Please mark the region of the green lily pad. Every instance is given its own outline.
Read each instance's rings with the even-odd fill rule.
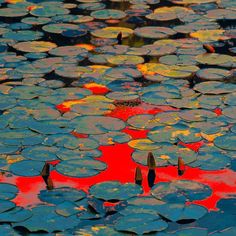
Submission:
[[[98,174],[102,171],[104,171],[107,167],[107,165],[103,162],[96,160],[90,157],[83,157],[85,158],[76,159],[64,160],[60,162],[61,163],[56,166],[57,171],[62,174],[68,176],[76,177],[78,178],[94,176]]]
[[[19,41],[24,41],[37,40],[43,37],[43,33],[38,31],[24,30],[20,30],[22,31],[11,32],[7,32],[2,35],[3,38],[14,39],[12,40]]]
[[[208,80],[213,80],[215,81],[227,79],[231,77],[232,76],[232,72],[228,70],[224,69],[212,68],[208,68],[206,69],[202,69],[198,71],[197,71],[196,75],[201,79]]]
[[[230,133],[228,134],[218,137],[214,140],[214,144],[215,146],[220,148],[224,150],[229,150],[236,151],[236,138],[235,134]]]
[[[46,52],[53,48],[55,48],[58,46],[55,43],[43,41],[32,41],[28,42],[20,42],[15,44],[14,47],[17,50],[24,52]]]
[[[112,131],[118,131],[123,129],[124,127],[125,129],[125,123],[121,120],[116,118],[99,116],[80,116],[82,117],[78,117],[73,120],[72,123],[73,124],[75,129],[78,133],[89,134],[103,134]]]
[[[55,147],[51,147],[36,145],[38,146],[28,147],[26,148],[21,152],[22,156],[23,156],[28,159],[38,161],[49,161],[56,160],[58,159],[55,153],[58,149]]]
[[[64,201],[64,202],[57,205],[56,208],[56,213],[65,217],[68,217],[82,212],[84,210],[79,210],[79,209],[78,205],[73,202],[69,201]]]
[[[0,17],[9,17],[11,18],[14,17],[12,18],[16,17],[20,17],[24,16],[28,14],[27,10],[19,8],[1,8],[0,11]]]
[[[133,55],[114,55],[116,56],[112,56],[108,58],[107,59],[108,62],[115,65],[133,65],[140,64],[144,62],[144,59],[142,57]]]
[[[71,149],[60,148],[56,154],[61,160],[67,160],[79,158],[89,157],[93,158],[100,157],[102,153],[98,150],[97,149],[85,151],[83,151],[76,149],[71,150]]]
[[[8,224],[3,224],[1,225],[0,234],[2,235],[6,235],[21,236]]]
[[[231,160],[232,159],[228,156],[219,152],[214,152],[206,153],[202,152],[204,153],[199,153],[198,157],[196,161],[190,164],[193,167],[197,167],[202,169],[203,170],[218,170],[223,169],[229,166],[230,166]]]
[[[132,140],[127,144],[131,147],[135,149],[146,151],[150,151],[155,150],[160,148],[159,143],[151,141],[150,139],[136,139]]]
[[[165,27],[164,27],[146,26],[144,27],[137,28],[134,30],[134,34],[140,37],[156,39],[167,38],[177,33],[173,30],[169,28]]]
[[[150,131],[148,135],[148,136],[152,141],[157,142],[166,142],[175,143],[179,140],[180,140],[185,143],[197,142],[201,140],[200,131],[200,129],[192,128],[188,127],[187,125],[181,124],[175,124],[177,125],[169,126],[157,126]]]
[[[46,96],[50,94],[51,94],[52,91],[50,89],[37,86],[17,86],[12,89],[11,88],[10,94],[11,96],[16,98],[19,99],[23,99],[30,100],[39,96]]]
[[[190,236],[207,236],[208,234],[208,230],[203,228],[199,228],[191,227],[189,228],[182,229],[172,232],[170,232],[166,233],[162,232],[158,235],[163,236],[172,236],[170,235],[179,236],[183,236],[181,235]]]
[[[129,142],[131,138],[128,134],[120,132],[109,132],[105,134],[91,135],[89,136],[90,138],[96,140],[96,142],[100,145],[112,145],[116,143],[125,143]]]
[[[233,64],[234,62],[234,58],[231,56],[223,54],[211,53],[204,53],[206,54],[201,54],[196,56],[196,61],[202,64],[207,65],[216,65],[220,66],[229,65],[229,66]]]
[[[11,210],[5,212],[1,214],[0,215],[0,222],[3,223],[8,223],[6,222],[12,223],[16,223],[24,221],[30,218],[32,215],[31,211],[23,208],[21,207],[16,207]]]
[[[206,81],[208,82],[203,82],[195,85],[193,89],[201,93],[206,94],[222,94],[234,92],[236,91],[236,85],[234,84],[226,83],[215,81]]]
[[[121,31],[122,33],[122,37],[124,38],[128,37],[133,34],[133,30],[129,28],[121,27],[106,27],[104,28],[95,30],[91,32],[92,35],[96,37],[105,38],[113,39],[117,38],[117,36]]]
[[[181,202],[183,203],[187,201],[201,200],[206,198],[210,196],[212,192],[210,188],[206,185],[201,184],[197,182],[185,180],[174,180],[176,181],[168,182],[162,182],[155,185],[154,186],[151,191],[151,194],[158,199],[163,200],[163,201],[172,203]]]
[[[223,115],[224,115],[232,119],[236,119],[236,106],[232,106],[228,107],[222,110]]]
[[[4,200],[0,200],[0,214],[4,212],[8,211],[12,209],[16,206],[15,203],[14,203],[10,201]]]
[[[14,175],[21,176],[31,177],[35,176],[39,176],[42,170],[45,163],[43,162],[31,160],[23,160],[18,162],[17,162],[10,165],[10,170]]]
[[[183,111],[179,113],[180,118],[182,118],[184,120],[189,122],[190,121],[204,121],[208,119],[215,118],[216,116],[217,115],[213,112],[208,110],[201,109],[197,109],[195,110],[189,110]]]
[[[104,182],[96,184],[91,187],[89,191],[91,195],[99,199],[102,199],[106,201],[115,200],[126,200],[133,197],[137,196],[137,195],[142,193],[142,188],[139,186],[132,183],[130,183],[122,184],[116,181],[106,181],[108,182]]]
[[[51,17],[57,15],[61,15],[68,14],[69,12],[69,10],[61,7],[50,5],[50,3],[42,7],[36,8],[30,11],[30,14],[34,16],[43,17]]]
[[[125,17],[126,15],[123,11],[111,9],[102,9],[104,10],[100,10],[94,11],[92,12],[91,15],[93,18],[101,20],[114,19],[121,19]]]
[[[78,138],[72,135],[68,134],[55,134],[49,136],[44,140],[43,144],[48,146],[52,146],[63,147],[70,149],[89,150],[97,148],[100,145],[95,140],[88,138]]]
[[[23,227],[27,229],[31,232],[44,231],[48,232],[61,231],[75,227],[80,221],[79,220],[76,216],[64,217],[60,215],[58,215],[55,211],[55,207],[51,206],[37,206],[32,209],[32,217],[22,222],[16,223],[13,225],[14,227],[19,226]]]
[[[166,204],[156,206],[158,214],[173,222],[175,222],[187,220],[197,220],[204,216],[207,212],[207,209],[203,207],[198,205],[192,204],[188,206],[184,204],[180,203],[170,203]]]
[[[157,215],[156,214],[138,213],[140,214],[131,215],[127,215],[120,218],[119,218],[115,224],[115,229],[119,231],[125,231],[135,233],[139,235],[143,235],[145,233],[153,232],[162,231],[168,227],[168,224],[164,221]]]
[[[17,193],[18,193],[18,189],[15,185],[6,183],[0,183],[0,200],[10,200],[16,197]]]
[[[92,96],[88,96],[82,99],[81,100],[78,104],[72,105],[71,110],[77,113],[84,115],[103,115],[107,114],[111,111],[115,109],[115,107],[113,104],[113,100],[109,99],[104,96],[98,95],[90,95]]]
[[[62,47],[58,47],[53,49],[49,51],[49,54],[56,56],[72,56],[70,57],[74,56],[81,55],[81,54],[86,56],[87,52],[87,50],[83,48],[75,46],[60,46]]]
[[[57,205],[59,204],[63,204],[63,203],[68,201],[73,203],[81,200],[85,198],[86,196],[85,192],[73,188],[67,187],[61,187],[59,188],[55,188],[51,190],[41,190],[39,195],[40,201],[41,199],[44,203],[45,202]]]

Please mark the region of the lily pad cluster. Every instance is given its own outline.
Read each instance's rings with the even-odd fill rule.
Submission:
[[[110,180],[92,185],[87,192],[66,186],[55,188],[51,190],[41,190],[38,196],[42,204],[25,208],[17,206],[14,199],[20,191],[8,177],[20,177],[27,178],[40,176],[46,163],[56,163],[52,170],[64,177],[78,178],[78,182],[84,178],[98,178],[110,167],[102,157],[101,146],[128,145],[133,161],[142,167],[147,165],[147,158],[149,151],[153,154],[157,167],[177,166],[180,156],[186,165],[204,171],[215,171],[225,169],[235,170],[236,132],[236,88],[235,81],[236,59],[235,41],[236,35],[233,25],[236,19],[236,5],[234,1],[226,0],[170,0],[166,1],[152,0],[113,0],[109,1],[91,0],[64,1],[14,0],[1,0],[0,6],[0,167],[3,177],[0,184],[0,235],[14,235],[46,233],[50,235],[60,232],[64,235],[141,235],[145,234],[165,236],[170,235],[213,235],[235,235],[235,217],[230,212],[228,205],[229,200],[221,200],[218,205],[219,209],[225,212],[225,221],[222,212],[208,213],[206,208],[195,204],[194,201],[207,199],[213,192],[207,185],[187,180],[171,180],[167,182],[160,182],[153,186],[149,196],[143,196],[142,186],[131,183],[122,183]],[[145,131],[147,136],[140,138],[131,136],[128,132]],[[199,150],[190,150],[191,144],[201,143]],[[212,224],[216,219],[218,228],[213,228]]]

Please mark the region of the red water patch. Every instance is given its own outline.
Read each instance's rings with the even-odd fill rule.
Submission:
[[[89,85],[84,85],[84,89],[85,88],[89,90],[95,95],[103,95],[109,92],[110,90],[105,86],[104,86],[97,84],[98,85],[94,84],[95,85],[87,84]]]
[[[68,186],[80,189],[88,192],[90,187],[95,184],[105,181],[118,181],[122,183],[135,182],[135,170],[138,165],[141,170],[143,178],[142,186],[144,191],[144,195],[149,195],[150,191],[147,180],[148,168],[145,166],[139,165],[133,161],[131,156],[133,151],[133,149],[126,144],[116,144],[109,146],[102,146],[99,148],[102,152],[102,156],[96,159],[103,161],[107,164],[107,169],[99,174],[98,175],[86,178],[76,178],[65,176],[53,170],[51,173],[51,177],[54,187]],[[176,166],[170,166],[166,167],[156,167],[156,179],[155,183],[162,182],[168,182],[174,180],[191,180],[206,184],[211,187],[213,193],[209,198],[199,201],[195,201],[195,203],[205,206],[210,210],[216,210],[217,201],[222,198],[226,198],[233,194],[236,194],[236,175],[234,171],[227,169],[216,171],[206,171],[186,166],[185,173],[181,176],[178,175],[178,171]],[[13,200],[17,205],[24,206],[40,203],[38,197],[39,191],[46,188],[44,181],[40,176],[31,178],[27,177],[7,177],[3,175],[0,178],[1,182],[11,183],[17,185],[19,189],[19,195]],[[163,111],[176,110],[170,107],[160,106],[154,106],[145,104],[141,104],[136,107],[127,107],[121,106],[116,108],[109,116],[116,117],[126,121],[131,116],[138,114],[156,114]],[[133,139],[142,138],[146,138],[148,130],[137,130],[127,126],[122,132],[124,132],[132,136]],[[200,142],[192,144],[185,144],[181,142],[180,144],[196,151],[204,144]],[[83,135],[78,133],[72,134],[81,138]],[[62,112],[63,108],[58,104],[57,108]],[[58,163],[50,163],[54,165]]]
[[[88,135],[87,134],[83,134],[76,132],[72,131],[71,134],[76,137],[79,138],[88,138]]]
[[[66,106],[62,103],[63,104],[60,104],[56,105],[56,109],[62,113],[65,113],[70,111],[70,108]]]
[[[221,116],[223,113],[222,114],[222,109],[218,108],[217,108],[213,110],[214,112],[217,116]]]
[[[125,121],[130,117],[135,115],[144,114],[150,114],[154,115],[161,112],[168,111],[174,111],[178,110],[169,106],[156,106],[144,103],[139,104],[141,105],[135,106],[118,106],[110,113],[107,116],[113,117],[121,119]]]
[[[204,141],[201,141],[193,143],[185,143],[181,141],[177,144],[180,145],[181,145],[188,148],[192,149],[193,151],[198,152],[201,146],[204,145]]]

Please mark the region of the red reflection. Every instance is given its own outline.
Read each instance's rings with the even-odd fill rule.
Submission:
[[[74,178],[61,175],[54,170],[50,173],[55,187],[68,186],[80,189],[88,192],[90,186],[103,181],[119,181],[122,183],[135,182],[135,170],[138,165],[141,169],[143,177],[143,185],[144,195],[150,194],[150,191],[147,180],[148,168],[138,164],[133,161],[131,156],[133,149],[126,144],[116,144],[109,146],[102,146],[99,148],[102,152],[102,156],[96,159],[103,161],[107,164],[107,169],[99,174],[98,175],[86,178]],[[186,172],[181,176],[178,175],[178,171],[176,166],[170,166],[168,167],[156,167],[156,173],[157,177],[155,183],[163,181],[166,182],[173,180],[191,180],[206,184],[211,187],[213,194],[207,199],[194,202],[206,207],[210,210],[216,210],[217,201],[222,198],[226,198],[233,194],[236,194],[236,175],[234,171],[227,169],[216,171],[206,171],[186,166]],[[41,190],[46,188],[43,180],[41,176],[32,178],[26,177],[5,177],[4,175],[0,177],[0,181],[12,183],[18,186],[19,190],[19,195],[13,200],[17,205],[26,206],[39,203],[40,201],[37,196]],[[155,106],[144,104],[140,104],[139,106],[133,107],[118,106],[109,116],[116,117],[126,120],[131,116],[137,114],[156,114],[156,113],[175,109],[168,107]],[[145,138],[149,130],[138,130],[127,127],[122,131],[132,136],[133,139],[141,138]],[[185,144],[181,142],[178,144],[180,144],[196,151],[204,144],[200,142],[192,144]],[[81,138],[85,136],[78,134],[74,134]],[[51,164],[57,164],[56,162]]]

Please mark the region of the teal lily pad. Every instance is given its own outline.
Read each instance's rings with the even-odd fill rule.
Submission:
[[[80,210],[78,206],[75,202],[69,201],[65,201],[61,203],[60,203],[57,205],[55,210],[57,214],[61,215],[65,217],[68,217],[73,215],[78,214],[84,211],[85,210]]]
[[[209,82],[204,82],[197,84],[194,86],[194,90],[195,90],[201,93],[206,94],[222,94],[234,92],[236,91],[236,85],[234,84],[226,83],[215,81],[207,81]]]
[[[65,147],[66,148],[71,149],[88,150],[95,149],[99,146],[98,142],[90,138],[78,138],[70,134],[56,134],[48,136],[44,141],[43,144],[49,146]]]
[[[103,171],[107,168],[107,165],[103,162],[96,160],[90,157],[83,157],[85,158],[76,159],[64,160],[59,163],[56,167],[57,171],[62,174],[67,176],[78,177],[76,178],[88,177],[96,175]]]
[[[55,188],[52,190],[41,190],[39,196],[40,200],[41,200],[48,203],[55,204],[55,205],[62,204],[67,201],[72,202],[74,203],[83,199],[86,197],[86,193],[80,190],[68,187],[61,187],[59,188]]]
[[[106,201],[117,200],[126,200],[132,197],[134,197],[142,193],[142,188],[139,186],[132,183],[130,183],[122,184],[116,181],[106,181],[108,182],[104,182],[96,184],[91,187],[89,191],[91,195],[99,199],[102,199]]]
[[[93,11],[91,14],[92,17],[96,19],[102,20],[111,19],[121,19],[125,17],[126,15],[123,11],[111,9],[103,9],[101,10]]]
[[[20,176],[24,176],[28,177],[39,176],[43,168],[45,163],[43,162],[31,160],[24,160],[17,162],[10,165],[10,172],[11,172],[15,175]]]
[[[184,204],[180,203],[171,203],[167,204],[159,205],[156,207],[157,209],[158,214],[173,222],[179,222],[187,220],[197,220],[204,216],[206,213],[207,215],[207,209],[203,207],[198,205],[192,204],[188,206]]]
[[[156,214],[140,213],[138,214],[133,214],[124,216],[118,219],[114,226],[116,230],[121,231],[125,231],[134,233],[139,235],[143,235],[144,233],[157,232],[165,230],[168,226],[168,224],[157,215]]]
[[[215,146],[220,148],[224,150],[235,151],[236,151],[236,137],[234,133],[231,133],[218,137],[214,140],[214,144]]]
[[[69,56],[74,57],[72,56],[82,55],[86,56],[87,54],[87,50],[83,48],[75,46],[60,46],[62,47],[58,47],[53,49],[49,51],[49,54],[56,56]]]
[[[181,229],[173,232],[163,233],[165,232],[161,232],[160,231],[159,236],[172,236],[170,235],[177,236],[183,236],[181,235],[190,236],[207,236],[208,234],[208,230],[203,228],[189,227],[191,228],[187,228]]]
[[[12,40],[18,41],[22,41],[37,40],[43,37],[43,33],[38,31],[25,30],[21,30],[21,31],[12,32],[8,32],[2,35],[3,38],[14,39]]]
[[[202,153],[200,151],[198,157],[196,161],[190,164],[190,166],[195,167],[197,167],[203,170],[218,170],[223,169],[229,166],[230,166],[231,160],[232,159],[228,156],[219,152],[218,152],[214,151],[216,152]]]
[[[21,151],[22,156],[28,159],[38,161],[49,161],[56,160],[58,159],[55,153],[58,149],[55,147],[49,147],[41,145],[42,146],[39,145],[35,146],[25,148],[22,152]]]
[[[18,193],[18,189],[15,185],[6,183],[0,183],[0,199],[3,200],[10,200],[16,197],[17,193]]]
[[[15,203],[14,203],[10,201],[4,200],[0,200],[0,214],[4,212],[8,211],[12,209],[16,206]]]
[[[1,225],[0,234],[3,235],[7,235],[20,236],[20,234],[19,234],[8,224],[3,224]]]
[[[210,196],[212,192],[210,188],[206,185],[197,182],[186,180],[175,180],[171,182],[161,182],[153,186],[151,193],[154,197],[160,200],[171,203],[184,203],[187,201],[201,200],[206,198]]]
[[[109,132],[105,134],[91,135],[89,136],[90,138],[96,140],[97,143],[99,143],[99,145],[112,145],[116,143],[126,143],[130,141],[132,137],[127,134],[122,132]]]
[[[165,27],[164,27],[146,26],[144,27],[136,28],[134,32],[134,34],[140,37],[156,39],[167,38],[177,33],[173,30],[169,28]]]
[[[76,216],[64,217],[60,215],[58,215],[55,211],[55,207],[53,206],[37,206],[32,209],[32,217],[22,222],[17,223],[13,224],[14,227],[19,226],[23,227],[27,229],[31,232],[44,231],[48,232],[61,231],[75,227],[80,221],[79,220]]]
[[[228,70],[224,69],[214,68],[205,68],[207,69],[202,69],[198,71],[197,71],[196,75],[201,79],[208,80],[212,80],[216,81],[221,80],[228,79],[232,76],[232,72]]]
[[[112,131],[118,131],[123,129],[124,127],[125,129],[125,123],[121,120],[116,118],[99,116],[83,116],[75,118],[72,122],[72,124],[76,126],[74,126],[75,130],[79,133],[88,134],[103,134]]]
[[[93,158],[100,157],[102,153],[98,150],[97,149],[91,150],[82,151],[77,149],[72,149],[74,150],[64,148],[60,148],[56,154],[61,160],[66,160],[84,158],[89,157]]]
[[[26,209],[22,207],[15,207],[13,209],[0,214],[0,222],[3,223],[8,223],[6,222],[12,223],[16,223],[24,221],[30,218],[32,215],[31,211]]]

